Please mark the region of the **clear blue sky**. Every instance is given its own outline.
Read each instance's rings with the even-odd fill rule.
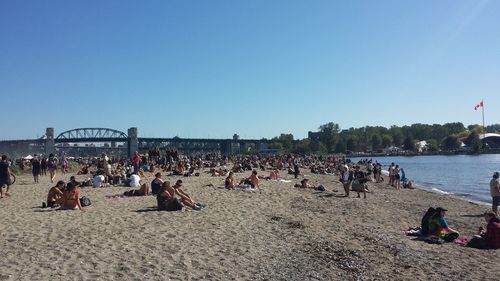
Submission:
[[[290,132],[297,138],[305,138],[309,130],[316,130],[319,125],[332,121],[344,128],[372,125],[390,126],[417,123],[442,123],[459,121],[466,125],[481,123],[481,113],[472,108],[484,98],[487,124],[500,123],[500,1],[467,0],[419,1],[290,1],[257,0],[247,1],[124,1],[99,0],[87,1],[0,1],[0,96],[3,116],[0,125],[0,139],[41,137],[47,127],[54,127],[57,133],[78,127],[107,127],[126,131],[130,127],[139,127],[139,136],[231,138],[234,132],[245,138],[267,138]]]

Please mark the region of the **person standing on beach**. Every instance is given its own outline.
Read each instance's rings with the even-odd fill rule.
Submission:
[[[492,211],[496,214],[494,215],[498,215],[498,206],[500,203],[500,184],[499,179],[500,175],[498,171],[493,174],[493,177],[490,182],[490,191],[492,198]]]
[[[299,166],[298,159],[295,159],[293,163],[294,169],[294,177],[297,178],[298,178],[298,175],[300,175],[300,170]]]
[[[56,157],[51,153],[49,156],[48,163],[47,161],[47,166],[49,170],[50,175],[51,183],[53,183],[56,176],[57,164],[58,161]]]
[[[47,166],[47,159],[44,157],[42,157],[41,161],[40,165],[41,163],[41,175],[46,176]]]
[[[350,187],[352,178],[348,165],[345,165],[343,166],[342,167],[341,175],[340,179],[343,185],[345,193],[345,197],[348,197],[350,192]]]
[[[134,156],[131,162],[133,162],[132,163],[134,170],[135,173],[139,173],[139,171],[141,164],[141,158],[138,152],[136,151]]]
[[[34,158],[31,160],[32,172],[34,178],[34,182],[37,183],[39,182],[39,176],[41,172],[41,164],[39,159],[37,155],[38,154],[34,154]]]
[[[7,160],[7,156],[6,155],[2,155],[0,163],[0,198],[3,198],[3,189],[6,185],[7,188],[5,194],[6,196],[10,196],[10,181],[11,175],[10,166]]]
[[[391,163],[391,165],[388,170],[389,174],[389,185],[393,186],[394,188],[394,182],[395,178],[394,174],[395,164],[393,163]]]

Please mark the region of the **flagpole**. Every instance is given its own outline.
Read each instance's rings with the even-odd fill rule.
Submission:
[[[484,115],[484,100],[481,101],[482,107],[482,114],[483,130],[483,140],[485,136],[485,130],[486,132],[485,128]]]

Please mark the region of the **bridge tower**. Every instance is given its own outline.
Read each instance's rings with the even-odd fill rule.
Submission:
[[[139,146],[138,141],[138,131],[137,127],[133,127],[128,129],[128,156],[129,158],[133,157],[135,152],[138,151]]]
[[[55,147],[54,132],[54,128],[46,128],[46,132],[45,147],[45,154],[48,155],[51,153],[55,153]]]

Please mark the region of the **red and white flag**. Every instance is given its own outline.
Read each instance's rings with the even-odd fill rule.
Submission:
[[[482,101],[474,107],[474,110],[476,110],[481,107],[483,107],[483,101]]]

